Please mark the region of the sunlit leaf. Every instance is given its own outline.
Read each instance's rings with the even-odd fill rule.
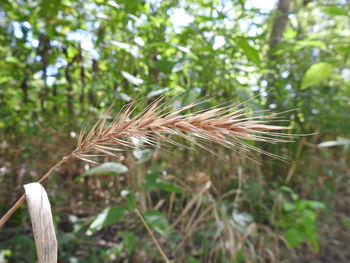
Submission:
[[[333,65],[329,63],[323,62],[312,65],[308,70],[307,70],[302,80],[302,83],[301,88],[304,89],[313,85],[317,84],[323,80],[327,79],[329,77],[333,70]]]
[[[112,39],[111,44],[112,44],[122,49],[129,49],[130,47],[130,45],[126,43],[121,42],[113,40]]]
[[[168,89],[170,88],[164,88],[162,89],[154,90],[149,93],[148,92],[147,98],[151,98],[157,96],[158,96],[170,90]]]
[[[108,4],[109,5],[117,9],[120,9],[122,7],[114,1],[111,1],[111,0],[107,2]]]
[[[121,71],[121,73],[125,79],[126,79],[133,84],[137,86],[138,86],[144,83],[145,82],[141,79],[134,76],[127,72],[123,71]]]
[[[127,210],[123,208],[117,206],[111,207],[113,206],[105,208],[101,213],[98,214],[90,225],[87,231],[87,235],[91,235],[95,233],[103,228],[121,220],[123,216],[127,214]]]
[[[322,12],[327,14],[336,16],[337,15],[350,16],[350,15],[349,11],[345,8],[341,8],[337,6],[328,6],[321,8],[321,10]]]
[[[132,99],[130,96],[124,93],[118,93],[116,96],[117,99],[120,99],[127,102],[130,102]]]
[[[296,46],[295,50],[300,50],[306,47],[317,47],[321,49],[326,49],[327,47],[325,43],[321,41],[317,40],[304,40],[296,42]]]
[[[173,68],[172,67],[172,72],[175,73],[183,70],[188,62],[188,60],[185,60],[177,62]]]
[[[189,47],[184,47],[176,44],[172,44],[172,46],[176,47],[177,49],[181,51],[186,53],[190,53],[191,51]]]
[[[137,46],[131,45],[127,43],[120,42],[118,41],[112,40],[111,43],[112,44],[116,46],[121,49],[125,50],[126,51],[134,57],[138,57],[139,55],[139,48]]]
[[[350,145],[350,139],[340,138],[335,141],[329,141],[323,142],[317,145],[319,148],[323,148],[337,146],[341,146]]]
[[[284,36],[285,40],[290,40],[296,37],[297,33],[298,32],[291,27],[287,27],[286,32],[285,30]]]
[[[259,52],[248,43],[247,39],[241,37],[236,40],[238,46],[242,49],[244,53],[250,61],[251,61],[256,64],[260,64],[260,61]]]
[[[11,63],[17,64],[19,61],[17,58],[11,56],[7,56],[5,59],[6,62]]]

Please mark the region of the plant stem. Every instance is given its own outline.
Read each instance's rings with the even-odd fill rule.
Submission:
[[[25,199],[25,195],[23,194],[17,201],[0,220],[0,229],[10,217],[18,208],[20,206],[24,203]]]
[[[135,208],[135,212],[142,222],[146,228],[153,241],[158,249],[161,255],[166,263],[170,263],[170,262],[165,253],[162,249],[160,245],[146,221],[140,212],[137,208]]]
[[[25,195],[23,194],[17,201],[7,212],[0,220],[0,229],[16,210],[24,203],[25,199]],[[72,154],[62,158],[60,161],[50,168],[48,172],[41,177],[37,182],[40,183],[46,179],[53,171],[59,167],[64,163],[69,160],[72,156]]]

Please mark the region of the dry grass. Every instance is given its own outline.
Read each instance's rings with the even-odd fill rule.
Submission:
[[[118,116],[107,125],[108,115],[106,114],[86,135],[83,130],[78,137],[78,144],[72,155],[84,161],[93,162],[93,158],[98,154],[116,156],[115,151],[122,151],[121,146],[134,147],[128,138],[135,137],[153,146],[157,138],[162,141],[177,145],[181,145],[172,139],[174,135],[190,141],[203,148],[208,149],[205,145],[206,142],[215,142],[228,148],[241,151],[244,156],[246,151],[253,150],[280,159],[280,157],[264,151],[246,143],[241,139],[272,143],[283,142],[288,142],[292,136],[280,133],[279,131],[289,129],[289,127],[283,126],[272,125],[271,122],[276,121],[277,114],[271,114],[267,116],[251,116],[248,108],[233,107],[229,105],[216,107],[185,114],[185,112],[192,109],[200,103],[195,103],[177,110],[171,112],[167,112],[168,108],[161,105],[160,99],[152,104],[140,113],[133,116],[133,104],[131,104]]]

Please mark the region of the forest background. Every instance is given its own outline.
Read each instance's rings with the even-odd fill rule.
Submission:
[[[287,159],[287,163],[255,152],[248,155],[262,165],[243,157],[238,149],[229,150],[210,144],[211,154],[189,142],[179,141],[193,149],[179,146],[144,147],[140,141],[133,140],[135,149],[126,150],[120,158],[99,158],[100,163],[109,162],[101,168],[81,161],[70,161],[52,174],[44,184],[51,202],[59,245],[59,262],[164,262],[158,250],[134,209],[140,210],[168,258],[175,262],[350,262],[350,169],[349,165],[350,125],[350,2],[345,0],[213,0],[164,1],[150,0],[32,0],[0,0],[0,210],[2,216],[22,193],[21,185],[38,180],[51,166],[75,147],[78,134],[83,125],[91,126],[109,108],[115,116],[129,102],[136,101],[137,108],[143,108],[162,95],[169,107],[178,108],[206,97],[204,107],[211,107],[228,101],[241,102],[259,114],[263,111],[281,112],[292,128],[288,134],[314,134],[306,137],[297,137],[293,143],[270,145],[254,142],[250,144]],[[27,208],[23,205],[0,230],[0,262],[35,262],[36,255]]]

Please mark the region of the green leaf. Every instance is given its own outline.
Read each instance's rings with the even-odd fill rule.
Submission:
[[[303,219],[301,221],[306,227],[307,228],[315,228],[315,224],[317,219],[317,215],[316,212],[312,211],[309,209],[304,209],[303,212]]]
[[[293,192],[291,188],[287,186],[281,186],[281,188],[280,189],[287,192],[292,193]]]
[[[235,253],[235,256],[234,263],[241,263],[245,262],[246,258],[244,255],[244,251],[241,249],[239,250]]]
[[[325,43],[321,41],[317,40],[303,40],[301,41],[297,41],[295,44],[295,50],[300,50],[307,47],[317,47],[321,49],[326,49],[327,47]]]
[[[249,60],[258,65],[260,64],[260,61],[259,52],[249,44],[246,38],[243,38],[241,37],[237,39],[237,44],[243,51]]]
[[[123,238],[123,243],[125,246],[128,252],[128,254],[130,254],[134,251],[136,243],[136,237],[134,233],[129,231],[126,231],[121,233],[121,237]]]
[[[131,190],[130,190],[125,189],[120,192],[122,193],[120,193],[123,198],[125,198],[127,207],[130,209],[134,209],[136,206],[137,198],[135,192]]]
[[[327,79],[329,77],[333,70],[333,65],[329,63],[323,62],[312,65],[308,70],[307,70],[302,80],[301,90],[302,89],[304,89],[313,85],[317,84],[323,80]]]
[[[157,175],[152,173],[149,173],[145,175],[145,183],[143,185],[143,189],[146,191],[151,191],[157,188],[157,181],[158,177]]]
[[[283,205],[284,210],[287,211],[291,211],[295,210],[296,207],[294,203],[288,202],[284,202]]]
[[[322,202],[309,200],[301,200],[300,202],[304,201],[306,204],[305,206],[313,209],[314,210],[325,210],[326,208],[324,204]]]
[[[182,193],[182,189],[180,187],[170,184],[163,183],[159,183],[158,185],[159,189],[164,190],[162,191],[177,193]]]
[[[284,36],[285,40],[290,40],[296,37],[297,33],[297,31],[296,31],[291,27],[287,27],[286,32],[285,30]]]
[[[169,223],[166,217],[160,212],[156,210],[147,210],[143,215],[146,221],[149,225],[152,228],[160,234],[162,235],[166,234],[166,233],[169,228]]]
[[[335,46],[335,50],[340,53],[345,54],[350,53],[350,46],[345,44],[346,45],[342,45],[342,43],[338,44],[340,45]]]
[[[175,62],[165,59],[163,59],[155,62],[155,66],[161,71],[166,73],[170,73],[175,64]]]
[[[187,258],[186,261],[188,263],[200,263],[199,259],[197,259],[193,256],[191,256]]]
[[[182,193],[182,189],[179,187],[175,185],[168,183],[164,180],[162,180],[157,174],[151,173],[149,173],[145,175],[146,182],[143,185],[144,190],[146,191],[150,191],[154,190],[158,188],[159,189],[167,192]]]
[[[215,18],[211,16],[209,16],[199,15],[198,17],[197,15],[195,21],[198,23],[206,22],[211,21],[213,21]]]
[[[98,214],[90,225],[87,231],[87,235],[91,235],[95,233],[103,228],[121,220],[123,216],[127,214],[127,210],[123,208],[116,206],[113,207],[111,206],[106,208],[99,214]]]
[[[302,233],[300,233],[297,229],[293,228],[289,228],[291,229],[287,229],[284,234],[285,238],[286,239],[289,246],[293,248],[297,246],[302,242],[303,242],[303,238]]]
[[[5,258],[10,257],[12,256],[12,251],[8,249],[4,250],[0,250],[0,262],[6,263],[9,261]]]
[[[115,175],[127,172],[128,170],[128,168],[124,165],[120,163],[111,162],[107,162],[99,166],[93,168],[84,173],[83,176],[98,175]]]
[[[20,62],[19,61],[16,57],[8,56],[5,58],[5,62],[12,63],[16,64]]]
[[[348,16],[350,15],[348,10],[343,8],[340,8],[336,6],[328,6],[321,8],[321,10],[322,12],[327,14],[336,16],[337,15],[341,15]]]

